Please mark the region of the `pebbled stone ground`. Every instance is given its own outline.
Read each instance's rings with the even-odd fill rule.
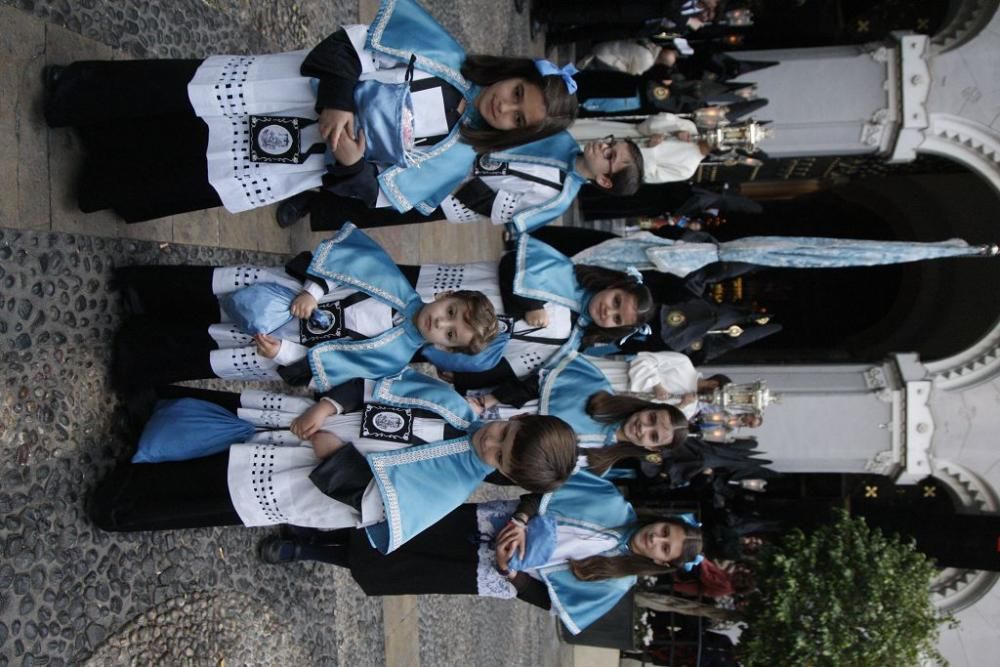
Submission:
[[[357,1],[338,0],[294,2],[283,0],[264,2],[245,0],[0,0],[5,4],[27,11],[55,25],[63,26],[86,37],[123,51],[133,58],[181,58],[202,57],[217,53],[257,53],[304,48],[335,29],[339,23],[357,21]]]
[[[94,528],[86,517],[86,495],[116,461],[131,454],[132,441],[107,380],[111,338],[121,315],[117,295],[108,288],[112,266],[135,263],[219,264],[245,262],[280,265],[282,257],[252,252],[0,229],[0,388],[0,550],[0,665],[222,664],[339,664],[336,632],[309,619],[330,618],[331,611],[372,621],[377,630],[360,637],[367,646],[351,647],[362,663],[381,652],[381,606],[356,594],[339,600],[337,589],[351,586],[345,574],[315,564],[282,569],[257,562],[255,543],[271,531],[235,528],[110,535]]]
[[[309,48],[342,24],[358,22],[358,0],[0,0],[4,4],[19,8],[45,20],[122,51],[134,58],[190,58],[222,53],[258,53]],[[512,1],[452,0],[429,0],[423,4],[472,52],[518,54],[533,52],[526,15],[515,14]]]

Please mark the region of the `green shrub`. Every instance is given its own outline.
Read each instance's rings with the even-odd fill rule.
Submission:
[[[812,667],[902,667],[919,664],[922,656],[942,660],[935,647],[940,622],[951,620],[938,615],[930,600],[929,584],[935,573],[934,565],[912,545],[868,527],[863,520],[841,512],[834,523],[822,527],[807,535],[795,529],[776,545],[765,550],[755,570],[760,594],[752,598],[743,615],[748,626],[740,638],[739,651],[748,666],[798,665]]]

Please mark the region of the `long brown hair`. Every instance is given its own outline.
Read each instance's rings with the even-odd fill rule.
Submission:
[[[507,464],[507,476],[524,489],[537,493],[545,493],[555,490],[565,482],[575,469],[577,458],[577,436],[571,427],[559,417],[538,415],[522,415],[516,418],[520,425],[516,433]]]
[[[596,343],[615,342],[633,333],[637,327],[646,323],[653,316],[655,305],[651,292],[648,288],[633,277],[623,272],[592,265],[578,265],[574,267],[575,275],[579,284],[593,296],[602,291],[612,289],[621,289],[635,297],[638,320],[634,325],[601,328],[595,324],[590,324],[585,330],[581,346],[585,348]]]
[[[467,79],[478,85],[485,87],[506,79],[521,78],[540,87],[546,108],[546,117],[539,125],[503,130],[489,127],[478,129],[463,125],[460,129],[462,140],[476,149],[479,154],[502,150],[540,140],[568,128],[576,118],[578,104],[576,95],[569,93],[565,81],[559,76],[542,76],[532,59],[481,55],[468,55],[463,63],[461,73]]]
[[[681,526],[684,532],[684,540],[681,555],[669,565],[660,565],[651,559],[631,553],[627,555],[617,556],[593,556],[578,560],[569,559],[569,568],[576,578],[585,581],[593,581],[617,578],[631,575],[640,576],[650,576],[670,573],[675,571],[684,564],[692,560],[702,551],[703,545],[701,529],[673,517],[640,519],[635,526],[641,528],[649,524],[661,522]]]
[[[689,428],[688,421],[683,412],[674,406],[661,403],[655,403],[632,396],[617,395],[604,391],[600,391],[593,394],[588,400],[586,411],[597,422],[608,424],[620,424],[637,412],[644,410],[658,410],[667,412],[673,431],[673,437],[669,443],[664,443],[661,448],[672,448],[684,442],[688,436]],[[641,458],[654,451],[629,442],[618,442],[612,446],[588,448],[586,452],[588,467],[597,474],[603,474],[617,462],[627,458]]]

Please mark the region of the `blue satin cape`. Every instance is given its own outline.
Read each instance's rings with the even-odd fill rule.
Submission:
[[[382,553],[390,553],[410,539],[435,523],[468,499],[471,494],[494,469],[479,458],[472,445],[471,434],[463,437],[391,451],[371,453],[366,456],[382,497],[386,520],[368,527],[366,531],[371,544]]]
[[[632,507],[620,494],[612,483],[586,471],[578,471],[557,491],[544,495],[540,508],[541,513],[554,516],[558,524],[587,528],[600,533],[610,534],[618,538],[618,546],[600,554],[607,557],[628,554],[628,541],[633,533],[636,515]],[[635,575],[600,581],[582,581],[576,578],[565,563],[537,569],[538,573],[547,587],[553,608],[571,633],[577,634],[608,612],[637,582]]]
[[[513,290],[515,294],[526,298],[556,303],[579,313],[581,318],[589,319],[586,309],[591,295],[578,284],[572,260],[548,245],[528,235],[522,235],[517,239]]]
[[[323,391],[353,378],[377,379],[399,372],[426,342],[412,319],[423,306],[422,300],[385,251],[376,243],[349,222],[333,237],[318,246],[308,270],[310,274],[359,290],[399,311],[403,316],[402,322],[376,337],[364,340],[332,340],[321,343],[310,349],[307,356],[317,390]]]
[[[467,431],[477,428],[479,418],[468,403],[451,385],[406,367],[403,371],[393,376],[384,378],[376,382],[372,390],[372,400],[378,403],[406,409],[421,409],[433,411],[456,429]]]
[[[386,520],[367,528],[370,543],[383,553],[391,552],[412,537],[438,521],[464,501],[493,469],[481,461],[471,445],[471,436],[387,452],[369,454],[367,458],[382,497]],[[456,429],[473,432],[481,425],[476,414],[462,396],[446,383],[407,368],[400,373],[376,382],[372,392],[372,401],[398,407],[432,411]]]
[[[415,208],[425,215],[429,214],[462,183],[473,167],[476,153],[472,146],[460,141],[460,128],[463,123],[483,124],[474,103],[481,89],[463,77],[460,70],[466,56],[465,50],[416,0],[384,0],[368,31],[366,48],[403,63],[408,63],[412,55],[416,56],[415,67],[438,77],[454,86],[466,99],[466,111],[447,137],[421,155],[419,165],[408,167],[393,166],[383,171],[378,178],[381,190],[400,213]],[[548,164],[569,171],[573,166],[565,160],[565,147],[571,139],[567,133],[560,133],[552,137],[504,151],[504,158]]]
[[[561,358],[553,360],[542,370],[539,392],[539,414],[556,416],[567,422],[577,434],[582,447],[613,445],[617,425],[598,422],[585,412],[590,395],[603,390],[613,394],[610,383],[599,369],[575,351],[570,351]]]

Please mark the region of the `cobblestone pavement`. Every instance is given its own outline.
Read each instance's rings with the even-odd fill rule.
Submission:
[[[132,439],[106,381],[111,341],[121,313],[109,280],[111,268],[119,264],[253,262],[278,265],[282,256],[210,247],[0,228],[0,665],[351,665],[382,665],[385,659],[381,600],[366,598],[345,571],[314,563],[275,568],[258,563],[253,550],[258,540],[273,530],[235,528],[111,535],[94,529],[86,517],[86,495],[118,459],[127,457]],[[262,1],[258,0],[0,0],[4,3],[124,52],[127,57],[198,57],[217,52],[256,52],[304,48],[316,42],[339,24],[358,20],[358,2],[347,0]],[[420,648],[414,647],[412,664],[429,665],[550,665],[557,651],[552,618],[517,602],[429,596],[418,600]],[[514,15],[511,2],[433,0],[427,6],[466,44],[486,53],[531,53],[526,17]]]
[[[261,53],[310,47],[342,24],[358,22],[358,0],[157,0],[0,0],[2,4],[14,6],[94,40],[118,49],[135,58],[189,58],[221,53]],[[529,36],[527,18],[514,12],[512,0],[430,0],[424,5],[473,52],[527,54],[533,50]]]
[[[5,558],[0,566],[0,665],[40,665],[89,664],[219,664],[289,664],[286,659],[310,655],[303,664],[338,664],[335,633],[306,619],[329,617],[331,609],[366,620],[378,631],[363,635],[370,649],[352,647],[375,661],[381,648],[380,605],[357,596],[340,599],[338,582],[347,577],[320,566],[272,567],[257,562],[253,546],[266,530],[228,529],[109,535],[92,527],[85,515],[85,498],[91,488],[130,447],[121,415],[106,380],[111,338],[121,312],[108,283],[112,266],[133,263],[280,263],[280,257],[242,251],[54,234],[0,230],[0,329],[5,343],[0,362],[3,397],[0,407],[0,518],[0,540]]]

